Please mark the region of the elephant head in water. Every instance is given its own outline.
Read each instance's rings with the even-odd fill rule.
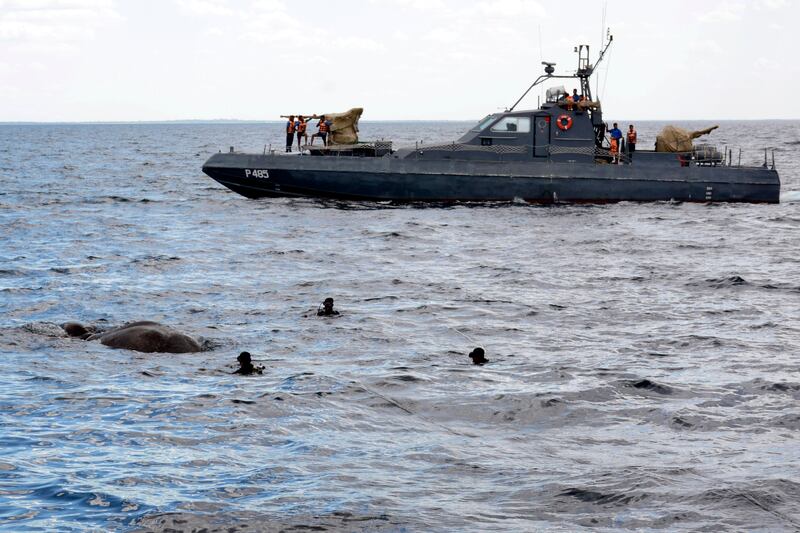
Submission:
[[[715,125],[706,129],[691,131],[673,126],[665,126],[658,135],[656,141],[656,152],[691,152],[693,148],[692,140],[704,135],[708,134],[720,126]]]
[[[184,353],[199,352],[202,348],[196,340],[167,326],[152,321],[141,321],[127,324],[104,332],[86,335],[88,328],[84,328],[76,323],[68,323],[64,325],[65,331],[72,336],[79,336],[89,341],[98,340],[108,347],[132,350],[148,353],[158,352],[167,353]]]

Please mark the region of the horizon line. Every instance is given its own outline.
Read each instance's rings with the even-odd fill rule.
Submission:
[[[238,123],[247,124],[280,124],[284,120],[236,119],[166,119],[162,120],[92,120],[84,121],[80,120],[72,121],[0,121],[0,126],[29,125],[130,125],[185,124],[206,124],[221,123],[234,124]],[[729,118],[724,119],[714,118],[690,118],[657,119],[649,118],[644,119],[616,118],[612,121],[655,122],[708,122],[712,121],[725,122],[744,122],[777,121],[785,122],[800,121],[800,118],[763,118],[759,119]],[[368,119],[359,121],[359,123],[393,122],[397,123],[408,122],[421,122],[434,123],[451,122],[455,123],[464,122],[473,122],[480,119]]]

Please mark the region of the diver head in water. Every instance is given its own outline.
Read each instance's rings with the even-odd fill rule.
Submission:
[[[482,365],[489,362],[485,357],[485,352],[483,348],[477,346],[469,355],[475,365]]]
[[[237,358],[240,368],[235,371],[234,374],[250,375],[256,373],[261,374],[264,367],[257,367],[252,364],[251,354],[245,351],[240,353],[240,354]]]
[[[323,302],[317,313],[318,316],[332,316],[339,315],[338,311],[334,310],[334,302],[333,298],[327,297]]]

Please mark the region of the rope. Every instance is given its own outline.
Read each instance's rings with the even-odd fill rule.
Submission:
[[[365,391],[382,399],[406,413],[410,415],[418,418],[447,432],[457,436],[473,438],[478,438],[478,436],[473,434],[457,431],[450,428],[436,421],[430,419],[404,406],[398,402],[368,387],[356,379],[351,379],[349,384],[354,384],[360,387]],[[325,376],[340,384],[346,386],[347,384],[331,376]]]
[[[446,327],[457,333],[462,336],[469,341],[474,345],[476,345],[481,348],[485,351],[485,347],[481,344],[479,344],[470,337],[456,328],[449,326],[444,326]]]

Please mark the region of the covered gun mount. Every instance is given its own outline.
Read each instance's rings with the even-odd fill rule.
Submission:
[[[325,117],[332,122],[330,137],[328,142],[341,145],[358,143],[358,122],[363,112],[363,108],[352,108],[344,113],[325,113]]]
[[[685,152],[692,152],[694,148],[692,141],[695,139],[708,134],[720,126],[716,125],[702,130],[689,131],[672,125],[668,125],[661,130],[656,139],[656,152],[680,153]]]

